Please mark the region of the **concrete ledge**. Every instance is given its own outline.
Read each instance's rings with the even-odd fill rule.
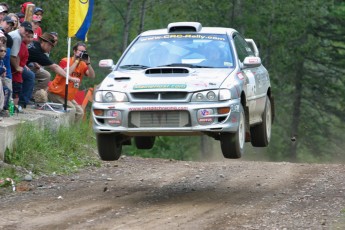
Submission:
[[[40,110],[32,108],[27,108],[29,109],[25,109],[23,113],[18,113],[11,117],[4,117],[0,122],[0,160],[4,160],[5,156],[5,152],[7,148],[12,150],[14,142],[16,138],[16,131],[21,123],[29,122],[42,129],[47,128],[55,130],[62,126],[68,126],[74,122],[75,112],[74,110],[69,110],[66,112],[57,112],[45,110]]]

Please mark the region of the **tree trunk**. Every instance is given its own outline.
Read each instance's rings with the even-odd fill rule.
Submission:
[[[128,44],[129,32],[131,20],[131,14],[132,6],[134,1],[132,0],[127,0],[127,7],[124,20],[124,26],[123,43],[122,50],[123,52],[126,48]]]
[[[142,31],[143,32],[145,17],[146,10],[146,6],[147,0],[143,0],[141,5],[140,16],[139,29],[138,33],[139,35]]]

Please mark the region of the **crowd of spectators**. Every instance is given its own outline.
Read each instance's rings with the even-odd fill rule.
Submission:
[[[50,52],[57,44],[59,35],[55,32],[43,32],[41,27],[44,11],[41,7],[36,6],[33,2],[25,2],[18,7],[19,12],[10,13],[10,6],[4,2],[0,2],[0,109],[0,117],[4,117],[9,116],[9,103],[13,102],[17,111],[22,111],[29,105],[36,105],[39,103],[44,103],[48,101],[48,94],[50,102],[62,103],[65,96],[65,85],[67,75],[66,71],[67,67],[67,58],[63,58],[58,65],[49,57]],[[87,54],[83,59],[81,54],[86,51],[86,45],[83,43],[77,43],[73,48],[73,55],[70,59],[70,73],[68,87],[71,94],[68,94],[68,101],[67,106],[76,110],[76,121],[79,121],[83,115],[83,110],[74,100],[74,96],[82,80],[83,76],[94,78],[95,74],[91,64],[90,58]],[[52,82],[51,72],[57,74]]]

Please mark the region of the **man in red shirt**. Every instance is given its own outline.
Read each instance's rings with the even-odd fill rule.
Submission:
[[[34,78],[34,74],[29,68],[26,64],[29,56],[28,45],[29,44],[33,41],[33,33],[26,32],[24,37],[23,38],[18,55],[19,61],[19,66],[23,68],[23,69],[26,74],[30,74],[32,78]],[[13,71],[12,78],[12,84],[13,92],[14,104],[18,105],[19,96],[22,91],[23,78],[22,77],[22,72],[17,71]]]
[[[90,58],[88,55],[82,55],[86,50],[86,46],[84,43],[78,42],[73,48],[74,55],[70,58],[70,67],[69,71],[71,76],[73,76],[69,78],[68,88],[67,103],[67,107],[72,108],[76,110],[75,121],[78,122],[83,118],[84,112],[82,108],[74,99],[75,95],[78,91],[79,86],[84,76],[95,78],[95,73],[91,65]],[[55,78],[49,86],[48,91],[48,99],[52,102],[64,104],[65,102],[65,97],[66,77],[57,74]],[[67,68],[67,58],[63,58],[59,64],[66,72]]]

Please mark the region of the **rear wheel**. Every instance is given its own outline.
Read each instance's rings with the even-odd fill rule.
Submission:
[[[152,149],[153,145],[154,147],[155,140],[155,136],[136,136],[138,137],[134,137],[135,141],[135,144],[138,149]]]
[[[112,161],[117,160],[120,158],[122,150],[122,141],[121,136],[115,133],[103,134],[104,133],[100,134],[96,134],[97,145],[98,147],[98,152],[101,159],[105,161]]]
[[[251,136],[251,140],[252,146],[257,147],[265,147],[269,144],[271,136],[272,118],[271,105],[269,97],[266,97],[266,101],[265,108],[262,119],[262,123],[256,126],[250,128]]]
[[[237,159],[241,157],[244,151],[245,137],[245,116],[244,111],[242,105],[240,107],[239,125],[238,130],[234,133],[221,133],[220,135],[221,149],[224,157],[226,158],[233,159]]]

